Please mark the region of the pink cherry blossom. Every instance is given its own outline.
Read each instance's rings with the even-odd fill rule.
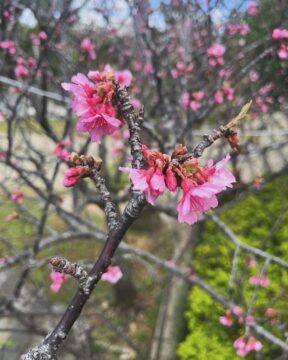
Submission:
[[[258,285],[265,288],[269,286],[270,285],[270,281],[269,278],[261,274],[257,274],[256,276],[253,276],[249,278],[249,283],[253,285]]]
[[[237,316],[237,317],[241,317],[243,314],[243,310],[242,308],[238,306],[234,306],[232,310],[233,314]]]
[[[129,139],[130,135],[130,133],[128,129],[125,129],[123,132],[123,138],[125,139]]]
[[[273,86],[273,83],[267,83],[267,84],[262,87],[261,87],[259,91],[260,95],[265,95],[272,90]]]
[[[277,52],[279,58],[284,60],[288,59],[288,45],[282,44],[281,44],[280,48]]]
[[[31,69],[35,69],[37,64],[37,60],[35,58],[31,57],[29,57],[28,61],[28,65]]]
[[[235,340],[233,344],[233,346],[237,351],[237,355],[243,357],[250,353],[250,352],[254,351],[258,352],[261,351],[262,347],[263,347],[262,343],[254,338],[255,337],[249,336],[250,337],[241,336],[241,337]]]
[[[215,164],[214,165],[212,160],[208,160],[207,166],[203,168],[203,172],[207,172],[208,176],[207,183],[212,186],[214,186],[214,192],[216,189],[216,194],[228,188],[232,188],[232,184],[236,182],[236,180],[234,176],[229,170],[224,168],[226,164],[230,159],[230,155],[228,153],[225,158]]]
[[[252,69],[249,73],[249,77],[250,81],[255,82],[259,79],[259,75],[258,72],[257,72],[253,70]]]
[[[102,276],[102,280],[106,281],[112,284],[115,284],[122,278],[123,274],[119,266],[109,266],[107,270]]]
[[[80,46],[80,48],[86,52],[89,56],[91,60],[97,59],[96,58],[95,45],[91,40],[90,38],[84,38],[81,43]]]
[[[20,64],[16,66],[15,71],[15,76],[19,78],[26,78],[28,76],[29,72],[28,70],[24,65]]]
[[[0,48],[8,50],[8,52],[12,55],[14,55],[17,51],[15,42],[10,40],[2,40],[4,41],[0,41]]]
[[[39,32],[39,33],[38,37],[39,35],[39,39],[44,40],[46,40],[48,36],[47,36],[46,32],[43,31]]]
[[[184,107],[188,108],[189,106],[190,100],[189,95],[187,92],[183,94],[182,97],[182,103]]]
[[[69,277],[65,274],[54,271],[52,271],[50,275],[51,281],[52,279],[52,283],[50,286],[50,290],[56,293],[59,292],[63,284],[68,278]]]
[[[80,178],[88,175],[88,171],[85,167],[81,166],[75,166],[77,167],[67,169],[64,174],[64,176],[63,185],[66,187],[71,187],[75,185],[80,179]]]
[[[230,327],[233,325],[233,321],[230,314],[228,313],[225,314],[227,315],[219,317],[219,321],[223,326]]]
[[[229,35],[241,34],[239,35],[243,36],[247,35],[250,31],[249,25],[245,23],[237,24],[232,23],[227,25],[227,28]]]
[[[254,2],[250,2],[248,6],[248,15],[253,16],[257,15],[258,11],[258,8],[256,3]]]
[[[223,86],[223,91],[228,101],[232,101],[234,98],[234,89],[230,86],[227,85]]]
[[[149,63],[145,65],[143,70],[145,74],[152,74],[153,72],[153,65],[150,63]]]
[[[207,52],[208,56],[212,57],[216,57],[217,58],[222,57],[226,50],[225,46],[221,44],[215,43],[212,46],[207,49]]]
[[[215,93],[214,98],[215,102],[218,104],[222,104],[224,101],[224,99],[222,91],[219,90]]]
[[[115,130],[121,126],[122,122],[116,118],[116,111],[110,103],[103,103],[102,97],[95,94],[95,84],[88,80],[88,79],[84,74],[78,73],[77,75],[72,77],[72,83],[62,83],[62,87],[66,90],[72,92],[74,96],[72,107],[73,110],[79,117],[76,128],[80,132],[87,132],[90,134],[92,142],[100,143],[103,136],[112,134]],[[88,77],[93,77],[96,81],[101,79],[101,74],[98,72],[90,72]]]
[[[55,149],[54,147],[53,154],[54,154],[60,159],[64,161],[68,161],[70,154],[70,153],[67,149],[67,148],[70,144],[70,141],[65,140],[61,140],[57,145],[56,143]]]
[[[192,111],[195,111],[199,109],[201,105],[199,102],[192,100],[190,103],[190,107]]]
[[[226,157],[214,165],[212,160],[208,160],[207,166],[202,168],[201,172],[202,184],[194,184],[190,179],[184,179],[181,184],[184,193],[183,197],[178,205],[178,221],[181,223],[193,224],[198,221],[202,214],[210,209],[218,206],[218,201],[215,195],[224,190],[228,187],[232,187],[232,183],[236,181],[232,173],[228,170],[224,168],[225,164],[229,161],[230,157],[228,154]]]
[[[141,108],[141,103],[139,99],[134,98],[131,102],[134,108],[139,109]]]
[[[273,308],[267,308],[266,313],[265,311],[265,316],[269,318],[275,317],[277,315],[277,311]]]
[[[128,70],[125,70],[121,71],[116,71],[115,74],[115,78],[119,83],[122,86],[130,86],[133,78],[132,73]]]
[[[211,59],[210,58],[209,63],[212,67],[215,67],[217,65],[217,61],[215,59]]]
[[[193,111],[197,111],[201,106],[201,100],[204,98],[205,94],[203,91],[196,91],[191,94],[191,98],[187,92],[185,92],[182,96],[182,103],[184,107],[189,108]]]
[[[30,36],[32,43],[34,46],[39,46],[40,44],[40,40],[38,36],[34,33],[31,33]]]
[[[157,198],[164,192],[165,188],[165,179],[163,174],[160,169],[153,166],[146,170],[144,169],[136,169],[126,168],[120,167],[119,170],[124,172],[128,172],[131,180],[133,184],[133,189],[136,190],[144,191],[147,202],[154,205]]]
[[[287,29],[283,29],[277,28],[273,30],[272,34],[272,38],[275,40],[277,40],[288,39],[288,31]]]
[[[255,321],[253,316],[252,315],[248,315],[245,320],[246,324],[250,325],[254,323]]]
[[[212,208],[217,207],[218,201],[215,195],[214,189],[212,187],[212,192],[210,188],[203,189],[205,185],[195,185],[188,179],[183,179],[181,186],[184,192],[184,194],[177,207],[178,213],[178,221],[181,223],[186,223],[190,225],[196,223],[202,215],[203,213]]]
[[[200,101],[204,98],[205,94],[203,91],[195,91],[197,92],[193,92],[192,94],[194,98],[196,101]]]
[[[11,195],[11,200],[12,200],[20,204],[22,204],[24,201],[24,195],[21,190],[18,190],[14,191]]]
[[[212,66],[220,65],[224,65],[224,61],[223,57],[222,57],[226,50],[226,48],[224,45],[216,43],[215,42],[212,46],[207,49],[207,54],[209,58],[210,56],[209,64]]]
[[[177,68],[176,70],[175,68],[171,70],[171,76],[174,78],[172,79],[177,79],[179,75],[178,70],[177,72]]]

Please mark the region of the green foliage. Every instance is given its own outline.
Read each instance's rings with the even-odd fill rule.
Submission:
[[[194,359],[201,360],[213,359],[214,360],[228,360],[233,359],[234,352],[231,346],[222,346],[230,343],[229,335],[230,335],[226,328],[217,325],[217,331],[215,331],[215,324],[218,324],[218,317],[223,312],[220,306],[214,303],[211,297],[199,288],[195,288],[190,294],[189,299],[190,307],[187,313],[187,321],[188,319],[190,333],[185,340],[180,346],[178,352],[181,359],[186,360]]]
[[[262,190],[250,195],[241,203],[221,214],[221,220],[228,224],[241,240],[250,245],[261,248],[269,253],[280,257],[288,261],[288,212],[287,203],[288,189],[286,185],[288,180],[286,176],[264,186]],[[193,255],[193,267],[198,274],[227,298],[246,309],[241,293],[244,295],[248,308],[255,289],[249,282],[248,278],[259,273],[264,263],[262,259],[257,259],[258,265],[250,268],[246,264],[248,254],[241,251],[239,258],[235,283],[229,286],[233,254],[235,248],[233,244],[211,220],[207,220],[204,224],[200,225],[200,239]],[[233,328],[226,328],[219,323],[219,316],[224,315],[226,310],[199,288],[193,287],[188,300],[187,320],[188,324],[188,335],[178,348],[178,354],[181,360],[195,359],[199,360],[206,359],[221,360],[238,358],[232,346],[234,340],[244,333],[245,329],[235,318]],[[265,273],[269,278],[271,285],[267,288],[258,288],[256,299],[253,305],[252,313],[257,322],[261,323],[265,328],[284,340],[280,326],[274,325],[268,322],[264,315],[267,308],[272,307],[277,309],[281,322],[288,322],[288,317],[286,312],[288,296],[288,281],[287,272],[275,264],[270,264]],[[281,352],[263,339],[259,338],[263,342],[264,347],[259,358],[268,360],[279,356]],[[255,354],[251,353],[246,359],[255,359]]]

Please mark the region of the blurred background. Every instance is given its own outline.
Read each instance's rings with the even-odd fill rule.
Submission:
[[[123,209],[129,196],[129,178],[118,171],[118,166],[130,166],[127,127],[123,127],[98,145],[90,142],[89,136],[75,131],[77,119],[71,108],[71,96],[60,86],[78,72],[86,75],[91,70],[112,71],[121,85],[128,86],[135,109],[145,108],[145,118],[141,135],[144,143],[153,149],[170,154],[176,144],[185,144],[190,151],[204,135],[233,118],[248,101],[253,100],[248,120],[241,123],[237,131],[240,141],[231,149],[226,139],[219,140],[205,152],[200,161],[204,165],[208,159],[220,160],[229,152],[231,156],[230,165],[238,183],[219,198],[220,206],[192,226],[177,224],[177,204],[180,194],[167,194],[154,207],[148,206],[127,234],[113,261],[120,277],[101,281],[60,353],[58,359],[79,359],[222,360],[238,359],[236,339],[253,337],[263,345],[261,352],[252,347],[245,355],[247,359],[287,359],[288,239],[288,123],[287,119],[288,47],[288,9],[286,0],[142,0],[102,0],[2,0],[0,6],[0,270],[0,360],[17,359],[46,335],[57,323],[77,288],[75,280],[64,276],[56,279],[48,264],[51,257],[59,255],[89,267],[93,265],[105,240],[106,227],[102,201],[92,183],[83,180],[70,190],[63,187],[63,174],[67,166],[67,156],[71,151],[103,158],[102,174],[118,208]]]

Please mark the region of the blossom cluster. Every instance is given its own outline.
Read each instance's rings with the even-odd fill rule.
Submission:
[[[178,205],[178,222],[183,223],[192,224],[198,221],[202,214],[212,208],[217,207],[218,203],[216,195],[232,185],[235,181],[234,175],[224,167],[230,158],[229,154],[222,160],[215,164],[210,159],[206,166],[201,166],[196,158],[192,158],[187,160],[182,163],[176,158],[187,154],[187,149],[181,145],[176,148],[171,157],[158,151],[150,150],[147,146],[143,145],[143,152],[147,165],[147,169],[142,169],[120,168],[121,171],[128,172],[133,185],[134,190],[139,190],[144,192],[148,203],[154,205],[157,198],[164,193],[166,189],[173,193],[178,188],[182,189],[184,194]]]
[[[288,39],[288,30],[286,29],[277,28],[273,30],[272,34],[272,38],[275,40],[282,40]],[[288,58],[288,44],[286,44],[283,42],[281,42],[280,47],[277,52],[279,58],[283,60],[287,60]]]
[[[250,31],[249,25],[245,23],[238,24],[234,23],[232,23],[227,25],[227,28],[229,35],[234,35],[238,34],[242,36],[243,36],[247,35]]]
[[[217,104],[222,104],[224,101],[224,99],[228,99],[226,100],[231,101],[234,99],[234,90],[231,86],[227,85],[224,85],[222,88],[222,89],[217,90],[214,96],[214,99]]]
[[[118,116],[116,107],[113,104],[113,98],[115,91],[114,79],[118,80],[121,86],[129,86],[133,77],[129,71],[115,72],[110,68],[108,68],[102,72],[96,71],[91,71],[88,73],[88,77],[80,73],[72,77],[72,83],[62,83],[62,87],[74,95],[72,106],[72,108],[79,118],[77,125],[77,131],[82,132],[87,132],[90,134],[92,142],[100,143],[104,135],[110,135],[123,125],[124,121]]]
[[[46,41],[48,37],[46,33],[47,32],[41,31],[40,30],[39,34],[32,33],[30,36],[32,44],[35,46],[40,46],[41,42],[45,41],[45,39]]]
[[[189,93],[185,92],[182,97],[182,103],[184,107],[189,108],[193,111],[197,111],[201,106],[201,102],[205,95],[206,94],[202,91],[194,91],[190,97]]]
[[[253,351],[260,352],[263,346],[261,342],[257,340],[252,336],[241,336],[241,337],[235,340],[233,344],[233,346],[237,351],[237,355],[243,357],[250,353],[251,352]]]
[[[223,56],[226,50],[226,48],[223,44],[213,43],[207,50],[207,54],[210,59],[209,62],[210,65],[214,67],[218,65],[219,65],[223,66],[225,62],[224,61]]]

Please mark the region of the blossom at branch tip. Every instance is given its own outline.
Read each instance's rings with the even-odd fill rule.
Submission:
[[[51,281],[52,279],[52,283],[50,286],[50,290],[56,293],[59,292],[63,284],[69,277],[69,276],[63,273],[55,272],[57,271],[52,271],[50,275]]]
[[[100,143],[103,136],[112,134],[116,130],[124,123],[116,117],[116,110],[112,104],[112,98],[114,90],[112,80],[115,75],[108,73],[101,73],[97,71],[90,71],[88,75],[90,79],[100,83],[96,85],[91,81],[83,74],[79,73],[75,76],[72,77],[72,83],[61,83],[64,89],[73,93],[74,97],[72,104],[72,108],[79,118],[76,127],[78,132],[87,132],[90,134],[92,142]]]
[[[80,178],[84,177],[88,175],[88,169],[82,166],[75,166],[77,167],[70,168],[65,171],[64,176],[63,185],[66,187],[71,187],[75,185],[80,179]]]
[[[251,352],[253,351],[260,352],[263,346],[261,342],[257,340],[252,336],[247,337],[243,336],[242,336],[234,341],[233,346],[237,351],[237,355],[243,357],[250,353]]]
[[[109,266],[106,272],[103,274],[101,279],[112,284],[116,284],[123,276],[123,274],[119,266]]]

